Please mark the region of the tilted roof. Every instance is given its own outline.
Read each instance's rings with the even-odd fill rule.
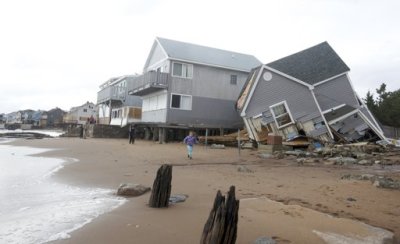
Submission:
[[[350,70],[348,66],[344,62],[337,54],[327,42],[322,42],[322,43],[304,50],[288,56],[267,64],[270,67],[291,76],[307,83],[311,85],[346,72]]]
[[[168,56],[169,58],[203,64],[221,67],[236,70],[249,71],[253,68],[260,65],[261,63],[258,59],[251,55],[234,52],[205,46],[178,41],[157,37],[158,41]]]

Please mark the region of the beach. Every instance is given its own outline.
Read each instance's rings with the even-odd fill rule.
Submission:
[[[383,230],[392,231],[398,240],[400,236],[400,192],[395,190],[381,189],[366,181],[342,180],[343,175],[351,173],[367,173],[372,170],[368,167],[357,167],[329,165],[299,166],[295,160],[281,159],[260,159],[256,150],[242,150],[239,156],[237,148],[211,149],[199,144],[195,146],[192,160],[187,158],[184,144],[180,143],[159,144],[151,141],[139,140],[131,146],[126,139],[101,139],[56,138],[36,140],[18,140],[8,143],[15,146],[27,146],[37,148],[53,148],[35,156],[66,159],[73,158],[78,161],[66,161],[63,167],[51,176],[52,181],[74,187],[84,187],[116,190],[121,183],[139,183],[151,187],[158,168],[165,163],[173,165],[172,194],[186,194],[190,197],[185,202],[172,205],[164,209],[154,209],[146,206],[151,193],[129,199],[121,206],[101,215],[82,227],[70,233],[70,238],[57,240],[52,243],[198,243],[217,191],[226,193],[231,185],[236,186],[236,196],[240,201],[237,243],[252,243],[258,238],[264,236],[272,237],[279,243],[329,243],[329,240],[347,240],[351,243],[367,243],[373,238],[371,233],[391,236]],[[399,178],[400,173],[382,169],[380,173]],[[248,172],[238,172],[238,166],[245,166]]]

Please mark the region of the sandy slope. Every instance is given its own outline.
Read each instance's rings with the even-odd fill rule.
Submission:
[[[299,166],[291,160],[259,159],[255,151],[246,150],[242,152],[240,158],[236,149],[232,148],[221,150],[206,149],[200,145],[195,147],[193,160],[186,159],[184,144],[175,143],[161,145],[146,141],[139,141],[134,145],[129,145],[127,140],[107,139],[96,139],[58,138],[60,139],[22,140],[13,142],[14,145],[22,145],[60,149],[44,153],[45,156],[69,158],[78,158],[80,162],[68,164],[55,175],[55,180],[74,185],[102,187],[116,189],[120,183],[127,182],[140,183],[151,186],[158,167],[163,163],[173,163],[172,194],[182,193],[190,196],[185,203],[178,204],[166,209],[151,209],[146,206],[150,194],[130,199],[125,205],[98,218],[83,228],[73,233],[70,239],[59,241],[59,243],[198,243],[207,217],[217,190],[227,191],[230,185],[235,185],[237,190],[237,198],[241,199],[238,238],[236,243],[251,243],[260,236],[273,236],[281,243],[323,243],[323,237],[326,241],[350,238],[354,244],[357,238],[362,244],[368,240],[375,230],[354,220],[360,220],[371,225],[393,231],[398,238],[400,234],[400,191],[377,189],[369,182],[341,180],[339,176],[349,173],[360,173],[370,170],[362,167],[350,168],[327,166],[317,166],[313,167]],[[245,165],[254,172],[251,173],[237,172],[238,165]],[[349,196],[357,201],[348,201]],[[347,218],[332,218],[332,216]]]

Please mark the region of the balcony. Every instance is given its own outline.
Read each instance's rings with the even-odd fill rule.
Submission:
[[[142,96],[161,90],[169,88],[168,87],[168,81],[169,73],[166,73],[151,71],[142,75],[135,77],[133,82],[128,86],[129,95]]]
[[[97,97],[97,104],[104,103],[108,101],[116,101],[123,102],[121,101],[125,100],[126,92],[126,88],[124,87],[113,86],[110,86],[106,87],[102,90],[98,92]]]

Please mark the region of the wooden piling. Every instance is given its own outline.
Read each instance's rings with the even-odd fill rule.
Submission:
[[[157,175],[154,181],[150,198],[149,202],[149,206],[155,208],[159,208],[168,207],[171,190],[172,172],[172,166],[167,164],[163,164],[159,169],[158,168]]]
[[[208,219],[204,227],[200,243],[203,244],[234,244],[236,240],[237,234],[238,213],[239,207],[239,200],[236,200],[235,195],[235,186],[231,186],[226,199],[222,195],[220,191],[218,191],[215,198],[213,207],[211,211]]]

